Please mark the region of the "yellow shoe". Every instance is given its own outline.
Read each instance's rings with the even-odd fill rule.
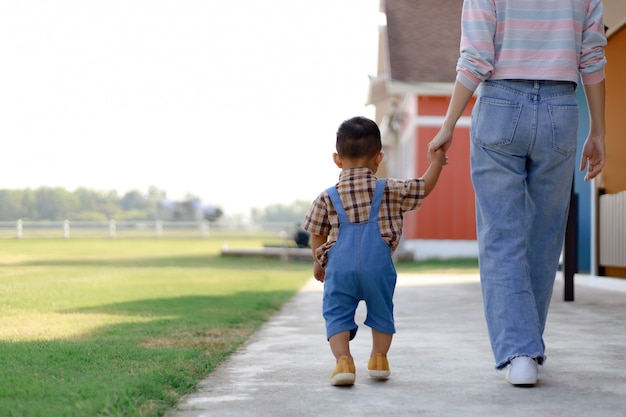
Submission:
[[[330,379],[331,385],[336,386],[344,386],[353,385],[355,381],[355,367],[354,363],[349,361],[347,356],[342,356],[337,363],[332,374]]]
[[[377,353],[376,356],[370,358],[368,364],[369,376],[376,379],[387,379],[391,374],[387,357],[380,353]]]

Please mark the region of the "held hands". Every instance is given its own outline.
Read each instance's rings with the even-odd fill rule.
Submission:
[[[428,147],[428,159],[431,164],[435,164],[443,166],[448,164],[448,158],[444,155],[450,147],[452,142],[452,137],[453,129],[449,129],[442,127],[429,144]]]
[[[448,164],[448,159],[443,148],[437,148],[439,149],[434,150],[429,147],[428,152],[428,159],[431,165],[433,165],[444,166]]]
[[[443,149],[444,153],[449,149],[452,143],[452,138],[453,130],[442,127],[429,144],[428,147],[429,151],[434,151],[438,149]]]

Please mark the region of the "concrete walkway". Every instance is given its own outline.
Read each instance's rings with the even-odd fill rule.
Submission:
[[[322,285],[312,280],[236,353],[199,385],[197,392],[184,398],[168,417],[308,417],[386,416],[481,417],[563,416],[572,417],[622,417],[626,415],[626,280],[576,276],[576,302],[563,302],[563,281],[557,280],[545,336],[548,360],[540,371],[540,383],[534,388],[514,387],[505,382],[503,373],[495,371],[485,326],[478,277],[474,275],[401,275],[398,280],[395,302],[397,332],[389,356],[392,375],[388,381],[375,381],[368,378],[366,366],[370,347],[370,329],[362,325],[365,308],[359,307],[359,332],[352,345],[358,371],[356,383],[353,387],[332,387],[328,379],[335,363],[325,339],[321,307]]]

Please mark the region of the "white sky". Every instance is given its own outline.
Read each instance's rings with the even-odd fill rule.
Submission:
[[[224,208],[227,214],[275,203],[289,204],[298,199],[310,200],[337,180],[339,171],[332,162],[336,129],[342,120],[357,115],[373,117],[373,108],[365,106],[369,76],[376,72],[380,0],[0,0],[0,189],[48,186],[60,186],[72,191],[80,186],[103,191],[116,190],[121,194],[134,189],[146,193],[151,184],[166,191],[169,198],[180,198],[189,192]]]

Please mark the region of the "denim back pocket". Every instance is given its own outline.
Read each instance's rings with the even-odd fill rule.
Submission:
[[[481,97],[474,109],[472,117],[472,131],[471,135],[473,143],[486,147],[495,148],[512,144],[519,120],[522,109],[522,103],[512,101],[487,97]]]
[[[552,127],[553,141],[553,150],[567,156],[576,151],[577,143],[578,120],[579,110],[577,105],[549,105],[548,108]]]

